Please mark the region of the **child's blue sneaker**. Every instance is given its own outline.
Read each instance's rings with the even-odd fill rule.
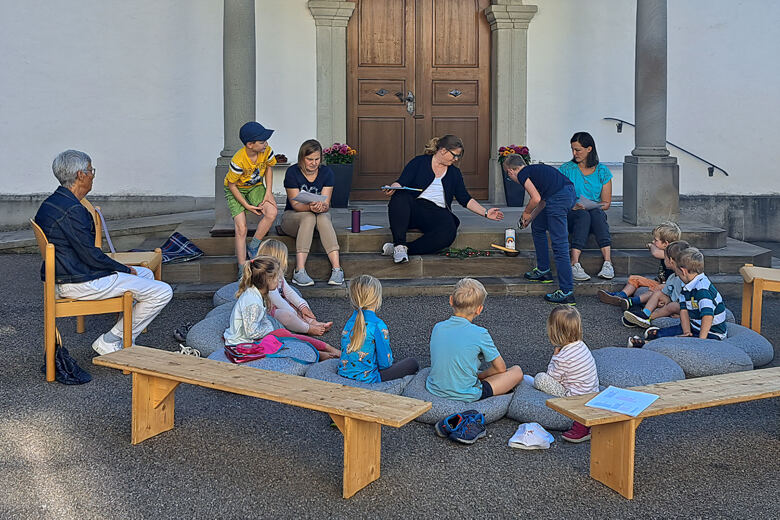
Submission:
[[[440,437],[445,438],[449,437],[452,432],[463,425],[467,421],[463,414],[456,413],[444,418],[435,424],[435,428],[436,434]]]
[[[461,425],[450,434],[449,438],[454,441],[466,444],[472,444],[486,435],[486,428],[484,424],[484,417],[480,412],[473,415],[469,415]]]

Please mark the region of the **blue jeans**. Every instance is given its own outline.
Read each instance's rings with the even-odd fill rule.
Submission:
[[[678,336],[684,333],[683,332],[681,325],[675,325],[670,327],[660,328],[657,332],[656,338]],[[720,337],[712,333],[708,333],[707,339],[721,340]],[[699,330],[698,332],[695,327],[691,326],[691,330],[695,336],[693,337],[698,337]]]
[[[593,232],[599,248],[607,247],[611,245],[611,240],[609,226],[607,220],[606,214],[601,208],[595,208],[591,210],[571,210],[568,214],[568,218],[569,230],[571,234],[571,245],[572,249],[583,250],[586,246],[589,234]]]
[[[543,271],[550,268],[550,264],[547,235],[549,231],[556,267],[559,287],[563,292],[569,292],[573,290],[573,282],[569,251],[567,214],[576,202],[576,197],[573,185],[567,184],[555,194],[546,199],[546,205],[532,222],[531,226],[537,261],[537,268]]]

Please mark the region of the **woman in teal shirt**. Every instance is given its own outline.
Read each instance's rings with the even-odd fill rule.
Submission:
[[[593,232],[603,257],[603,265],[597,277],[611,280],[614,276],[614,269],[611,262],[611,238],[605,211],[610,207],[612,195],[612,175],[608,168],[599,161],[593,136],[586,132],[576,132],[570,140],[573,159],[561,165],[559,170],[574,184],[576,195],[593,202],[597,206],[587,209],[579,200],[569,212],[568,217],[569,230],[571,234],[571,255],[572,273],[574,280],[581,281],[589,280],[590,277],[581,266],[579,261],[582,250],[586,245],[589,234]]]

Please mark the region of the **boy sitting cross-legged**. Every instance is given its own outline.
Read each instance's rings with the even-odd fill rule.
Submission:
[[[678,317],[680,308],[679,299],[683,285],[682,281],[675,272],[668,277],[663,287],[657,291],[649,291],[645,306],[641,309],[631,308],[623,313],[623,322],[645,328],[650,327],[653,319],[664,317]],[[691,247],[687,241],[681,240],[672,242],[666,247],[664,261],[668,269],[676,270],[677,261],[682,251]]]
[[[726,307],[720,294],[704,273],[704,255],[696,248],[691,247],[680,253],[677,265],[677,273],[684,284],[680,297],[680,324],[675,326],[663,328],[651,327],[646,330],[643,339],[638,336],[629,338],[628,347],[642,347],[647,341],[661,337],[678,336],[720,340],[725,339],[727,334],[726,317]]]
[[[653,280],[642,276],[634,275],[629,276],[628,281],[624,288],[619,292],[598,291],[598,296],[601,302],[621,307],[625,311],[634,306],[645,304],[654,291],[660,291],[668,277],[675,272],[666,267],[664,260],[664,251],[671,242],[680,241],[681,231],[676,223],[668,221],[657,226],[653,231],[653,242],[646,244],[652,256],[660,260],[657,279]],[[639,287],[649,287],[649,291],[639,296],[633,296]],[[627,326],[633,326],[624,319],[623,324]]]

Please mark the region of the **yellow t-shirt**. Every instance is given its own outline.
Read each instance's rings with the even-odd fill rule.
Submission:
[[[267,168],[273,166],[277,163],[270,146],[266,146],[265,150],[258,155],[256,162],[252,162],[249,158],[245,147],[242,147],[232,158],[229,166],[229,170],[225,177],[224,184],[226,187],[230,183],[234,183],[240,188],[251,188],[262,181]]]

